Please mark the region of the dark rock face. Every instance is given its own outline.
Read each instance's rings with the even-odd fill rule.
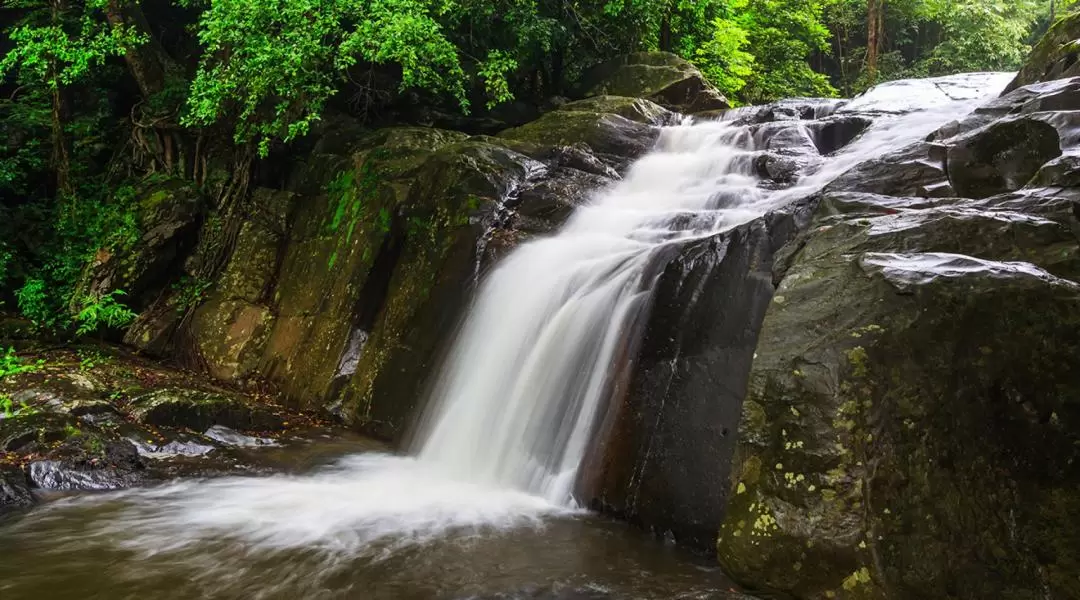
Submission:
[[[1049,161],[1061,155],[1060,141],[1057,128],[1040,120],[1026,118],[995,123],[949,147],[947,158],[950,180],[958,196],[973,198],[983,198],[1020,189]]]
[[[1080,546],[1070,524],[1080,517],[1080,375],[1073,366],[1080,341],[1080,233],[1072,156],[1077,143],[1071,112],[1080,108],[1073,81],[1056,81],[1015,90],[918,144],[864,164],[833,182],[817,200],[810,227],[777,253],[775,276],[778,285],[763,321],[741,414],[717,551],[725,570],[749,587],[807,598],[1025,598],[1077,596]]]
[[[266,408],[255,406],[239,396],[188,389],[166,388],[133,399],[128,410],[135,421],[147,425],[185,428],[197,431],[204,431],[215,425],[248,430],[273,430],[281,427],[282,419]]]
[[[6,467],[0,467],[0,514],[8,510],[27,507],[32,505],[35,500],[27,482],[25,474],[21,469]]]
[[[708,82],[700,72],[688,62],[673,54],[662,52],[641,52],[620,57],[597,66],[585,73],[580,81],[581,96],[595,96],[610,95],[648,99],[674,111],[687,114],[726,108],[730,106],[726,98]]]
[[[758,332],[774,290],[771,269],[775,253],[794,236],[810,215],[806,206],[796,206],[724,233],[688,244],[670,261],[660,278],[638,358],[622,405],[617,408],[613,430],[599,454],[605,457],[604,463],[586,470],[599,471],[587,474],[596,506],[645,525],[680,542],[699,547],[711,547],[724,513],[729,466],[738,428],[740,403],[753,357]]]

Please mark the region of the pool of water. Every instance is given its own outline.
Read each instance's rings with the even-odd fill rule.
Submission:
[[[7,600],[37,599],[308,598],[424,599],[433,598],[529,598],[592,599],[745,598],[709,559],[693,555],[627,525],[589,513],[556,506],[523,493],[454,482],[412,459],[369,451],[356,454],[357,444],[337,442],[267,450],[266,459],[284,473],[269,476],[179,480],[161,486],[107,493],[54,496],[32,510],[0,517],[0,598]]]

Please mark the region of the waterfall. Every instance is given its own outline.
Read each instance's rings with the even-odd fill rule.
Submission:
[[[975,74],[936,79],[886,84],[851,102],[813,102],[807,121],[794,118],[767,123],[754,123],[754,108],[733,111],[723,120],[663,128],[652,152],[638,160],[615,186],[597,192],[587,205],[578,209],[557,234],[521,245],[488,275],[435,381],[413,449],[419,459],[453,479],[521,490],[562,506],[573,506],[577,469],[584,458],[597,417],[609,396],[610,378],[631,324],[647,305],[664,248],[738,226],[796,198],[805,197],[858,163],[921,139],[951,119],[961,116],[1006,83],[1009,75]],[[810,121],[845,114],[873,115],[873,124],[855,140],[831,156],[817,157]],[[789,187],[763,185],[758,160],[769,152],[798,162],[805,170],[801,178]]]
[[[513,538],[513,533],[552,523],[589,525],[590,519],[576,519],[575,481],[611,395],[611,372],[625,371],[627,355],[663,264],[683,243],[732,228],[808,195],[866,161],[921,139],[951,120],[961,118],[1008,82],[1010,75],[981,74],[883,85],[852,101],[795,101],[731,111],[721,120],[663,128],[652,152],[637,161],[618,182],[600,191],[555,234],[520,246],[484,277],[460,331],[438,372],[409,457],[362,451],[306,474],[190,480],[105,494],[79,495],[46,504],[4,530],[6,549],[63,548],[66,564],[87,563],[94,574],[106,563],[117,581],[206,586],[204,596],[251,596],[250,582],[258,581],[257,597],[322,597],[345,581],[360,582],[347,593],[366,596],[380,584],[397,598],[426,578],[444,586],[420,597],[462,597],[462,585],[515,574],[502,558],[517,553],[517,571],[546,578],[540,557],[577,571],[592,562],[621,581],[626,571],[610,570],[611,549],[623,541],[602,530],[601,555],[580,554],[579,538],[561,541],[539,535]],[[357,328],[337,372],[353,371],[366,334]],[[30,552],[17,570],[51,563]],[[821,134],[853,123],[861,124],[822,143]],[[633,571],[646,580],[652,574],[634,562]],[[52,586],[53,570],[46,570],[42,586]],[[472,571],[479,561],[494,571]]]

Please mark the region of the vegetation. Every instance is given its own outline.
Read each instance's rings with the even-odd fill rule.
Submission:
[[[690,60],[735,103],[759,103],[787,96],[853,95],[882,80],[975,70],[1016,68],[1033,40],[1076,0],[176,0],[153,3],[128,0],[3,0],[0,70],[0,300],[41,326],[82,335],[125,325],[133,316],[117,293],[85,296],[78,286],[90,263],[131,247],[140,236],[135,188],[148,176],[183,178],[198,184],[219,213],[209,217],[222,225],[205,245],[218,254],[227,252],[244,205],[251,166],[307,132],[328,111],[346,112],[373,125],[389,121],[431,122],[456,116],[499,116],[570,94],[583,71],[605,59],[637,50],[665,50]],[[184,302],[201,297],[222,259],[215,255],[191,280],[200,282]]]

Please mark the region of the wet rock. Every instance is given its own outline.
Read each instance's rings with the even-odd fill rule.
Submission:
[[[585,203],[591,196],[612,183],[614,179],[570,168],[563,168],[554,170],[534,185],[526,187],[519,196],[515,208],[515,229],[529,233],[544,233],[553,231],[569,217],[574,209]]]
[[[202,434],[205,437],[228,446],[239,447],[261,447],[278,445],[273,439],[249,436],[220,425],[214,425]]]
[[[816,121],[807,125],[814,143],[819,153],[823,155],[831,154],[843,148],[852,142],[864,131],[869,127],[872,121],[864,117],[852,115],[844,115]]]
[[[27,481],[25,473],[19,468],[0,466],[0,514],[8,510],[27,507],[33,505],[35,500]]]
[[[955,584],[975,597],[1054,588],[1075,565],[1075,547],[1056,536],[1066,520],[1075,518],[1080,502],[1061,491],[1076,487],[1074,394],[1058,392],[1080,383],[1056,350],[1072,348],[1077,339],[1077,286],[1029,264],[934,253],[845,255],[811,240],[784,279],[766,318],[743,411],[729,506],[717,545],[722,565],[739,579],[808,598],[855,589],[868,596],[946,595]],[[1035,560],[1035,544],[1051,543],[1058,551]]]
[[[926,196],[926,191],[949,181],[945,161],[946,148],[926,142],[922,142],[880,158],[865,161],[835,179],[825,187],[827,192],[858,192],[900,197]]]
[[[140,437],[133,437],[129,440],[135,446],[139,456],[157,460],[167,459],[180,456],[187,457],[197,457],[204,456],[216,450],[216,446],[200,442],[194,439],[181,437],[162,443],[156,443],[151,440],[144,440]]]
[[[768,153],[760,156],[756,161],[756,167],[758,172],[761,177],[781,183],[790,183],[796,180],[800,172],[800,162],[794,158],[789,156],[784,156]]]
[[[662,52],[641,52],[618,57],[589,70],[581,77],[580,92],[581,97],[609,95],[648,99],[667,108],[685,114],[726,108],[730,106],[726,98],[708,82],[700,72],[688,62],[673,54]]]
[[[349,423],[377,437],[391,439],[403,433],[426,378],[432,374],[440,345],[456,325],[459,312],[480,275],[486,245],[493,231],[509,222],[509,207],[531,178],[543,172],[543,164],[513,150],[484,141],[472,140],[443,149],[431,158],[412,187],[408,200],[409,214],[394,271],[387,274],[381,311],[370,317],[370,334],[358,359],[355,372],[339,376],[334,404]]]
[[[983,198],[1020,189],[1026,185],[1046,163],[1060,156],[1062,152],[1058,132],[1052,125],[1036,119],[1021,119],[995,123],[964,137],[949,146],[947,164],[949,179],[959,196],[972,198]]]
[[[189,389],[172,388],[154,391],[131,400],[129,412],[135,421],[147,425],[175,427],[203,431],[214,425],[218,425],[247,430],[270,430],[282,427],[282,419],[267,407],[257,406],[239,397],[218,393]]]
[[[86,431],[72,434],[59,446],[50,450],[46,459],[31,461],[27,468],[29,479],[35,487],[51,490],[106,490],[127,488],[142,481],[144,466],[140,459],[136,447],[127,440],[111,439],[93,431]]]
[[[724,514],[729,466],[739,424],[739,401],[744,392],[760,326],[773,294],[771,271],[774,254],[806,224],[811,206],[801,204],[705,240],[689,243],[671,260],[660,279],[636,364],[623,375],[628,392],[607,422],[613,423],[600,440],[599,459],[583,468],[583,484],[594,504],[691,546],[710,547]]]
[[[1041,116],[1031,136],[994,128],[1017,121],[1015,117],[960,122],[933,143],[919,144],[871,162],[838,179],[821,195],[811,227],[777,253],[775,279],[779,284],[764,320],[742,409],[724,516],[716,548],[724,570],[751,587],[803,597],[1026,597],[1068,595],[1078,561],[1077,546],[1061,533],[1080,507],[1078,465],[1080,377],[1067,366],[1080,338],[1075,309],[1080,301],[1080,262],[1074,192],[1065,188],[1031,188],[1034,173],[1065,182],[1073,173],[1054,151],[1007,150],[1004,139],[1022,147],[1029,139],[1058,139],[1062,128]],[[915,197],[936,183],[943,150],[950,156],[949,174],[960,191],[983,199]],[[1011,172],[1007,165],[967,180],[950,162],[955,155],[975,163],[1023,164]],[[989,139],[1002,144],[978,158],[972,149]],[[999,102],[1032,102],[1023,94]]]

